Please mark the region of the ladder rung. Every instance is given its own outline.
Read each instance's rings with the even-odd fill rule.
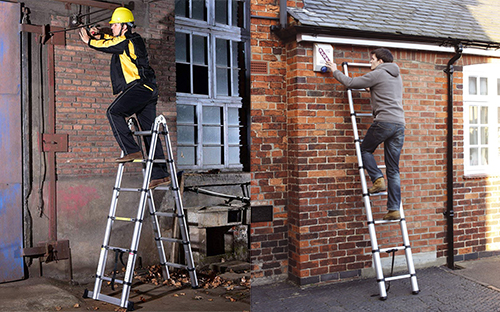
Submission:
[[[410,278],[411,276],[411,274],[403,274],[405,275],[401,275],[389,277],[385,278],[385,280],[386,282],[394,280],[402,279],[406,278]]]
[[[153,131],[151,130],[147,131],[134,131],[133,134],[139,136],[147,136],[152,135]],[[158,131],[158,133],[164,135],[168,134],[168,132],[164,130],[160,131]]]
[[[103,301],[119,306],[121,305],[121,299],[102,294],[103,293],[99,293],[97,296],[96,300],[100,300]],[[89,291],[87,295],[89,299],[93,297],[93,292],[91,291]]]
[[[381,196],[389,194],[386,192],[379,192],[377,193],[369,193],[370,196]]]
[[[395,246],[397,247],[387,248],[381,248],[380,251],[381,253],[385,252],[389,252],[396,251],[404,250],[407,248],[404,246]]]
[[[154,214],[158,216],[173,217],[178,216],[175,213],[171,212],[155,212]]]
[[[143,190],[140,188],[119,188],[119,191],[128,192],[139,192]]]
[[[355,113],[355,116],[358,117],[369,117],[374,115],[371,113]]]
[[[113,220],[118,221],[133,222],[134,222],[138,219],[134,218],[120,217],[111,217]]]
[[[109,246],[105,246],[103,247],[109,250],[119,250],[123,252],[127,252],[126,253],[130,252],[130,249],[123,248],[119,247]]]
[[[374,224],[380,224],[395,223],[400,222],[400,220],[376,220],[375,219]]]
[[[378,165],[377,167],[380,169],[384,169],[387,167],[384,165]]]
[[[189,266],[176,263],[173,263],[167,262],[166,265],[172,267],[178,268],[181,269],[186,269],[186,270],[189,268],[187,267]]]
[[[111,282],[113,281],[112,278],[111,278],[104,276],[100,276],[102,277],[98,277],[102,280]],[[114,283],[122,284],[124,283],[123,280],[116,279],[115,278]]]
[[[163,241],[165,241],[170,242],[183,244],[184,242],[184,241],[180,239],[171,238],[163,237],[158,238]]]
[[[351,63],[347,62],[347,65],[350,66],[366,67],[370,67],[372,65],[369,63]]]

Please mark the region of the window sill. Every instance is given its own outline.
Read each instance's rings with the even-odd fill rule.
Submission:
[[[496,172],[492,172],[494,173],[470,173],[464,174],[464,179],[467,180],[479,179],[486,178],[498,178],[500,177],[500,173]]]

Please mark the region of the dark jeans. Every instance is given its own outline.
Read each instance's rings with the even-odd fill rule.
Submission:
[[[150,86],[151,89],[146,87],[141,83],[137,83],[121,93],[108,108],[106,114],[109,121],[115,138],[125,155],[141,151],[141,149],[136,142],[128,126],[125,118],[135,114],[142,130],[147,131],[151,129],[156,117],[156,107],[158,96],[158,92],[156,86]],[[151,180],[167,177],[169,175],[165,164],[155,164],[153,166]],[[154,158],[157,159],[164,159],[164,156],[160,138],[158,138]],[[149,152],[151,140],[151,136],[145,136],[144,139],[147,151]]]
[[[404,141],[404,125],[400,124],[381,122],[374,122],[368,130],[361,146],[363,163],[370,177],[372,182],[383,176],[382,172],[377,166],[373,153],[380,144],[384,142],[384,156],[386,168],[388,196],[387,205],[388,210],[399,210],[401,203],[401,188],[400,183],[399,160]]]

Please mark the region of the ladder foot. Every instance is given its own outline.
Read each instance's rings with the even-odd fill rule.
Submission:
[[[382,301],[385,301],[387,298],[387,296],[383,297],[378,298]]]
[[[420,290],[416,290],[418,291],[412,291],[412,294],[415,295],[419,294],[420,292]]]
[[[83,294],[82,297],[85,298],[89,298],[88,293],[89,292],[88,289],[85,289]]]
[[[130,301],[127,303],[127,311],[133,311],[134,309],[134,303]]]

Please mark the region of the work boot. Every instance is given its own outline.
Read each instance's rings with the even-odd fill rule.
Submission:
[[[130,162],[136,160],[142,160],[143,158],[142,153],[141,151],[133,153],[129,154],[128,154],[120,158],[115,159],[115,162],[120,163]]]
[[[159,186],[163,185],[170,184],[171,180],[170,177],[164,177],[166,178],[155,179],[150,181],[149,185],[149,189],[153,189]]]
[[[387,214],[383,217],[383,220],[400,220],[401,218],[401,216],[399,210],[389,210]]]
[[[372,194],[378,193],[384,191],[386,191],[386,186],[385,181],[383,177],[380,177],[374,182],[372,187],[368,189],[369,193]]]

